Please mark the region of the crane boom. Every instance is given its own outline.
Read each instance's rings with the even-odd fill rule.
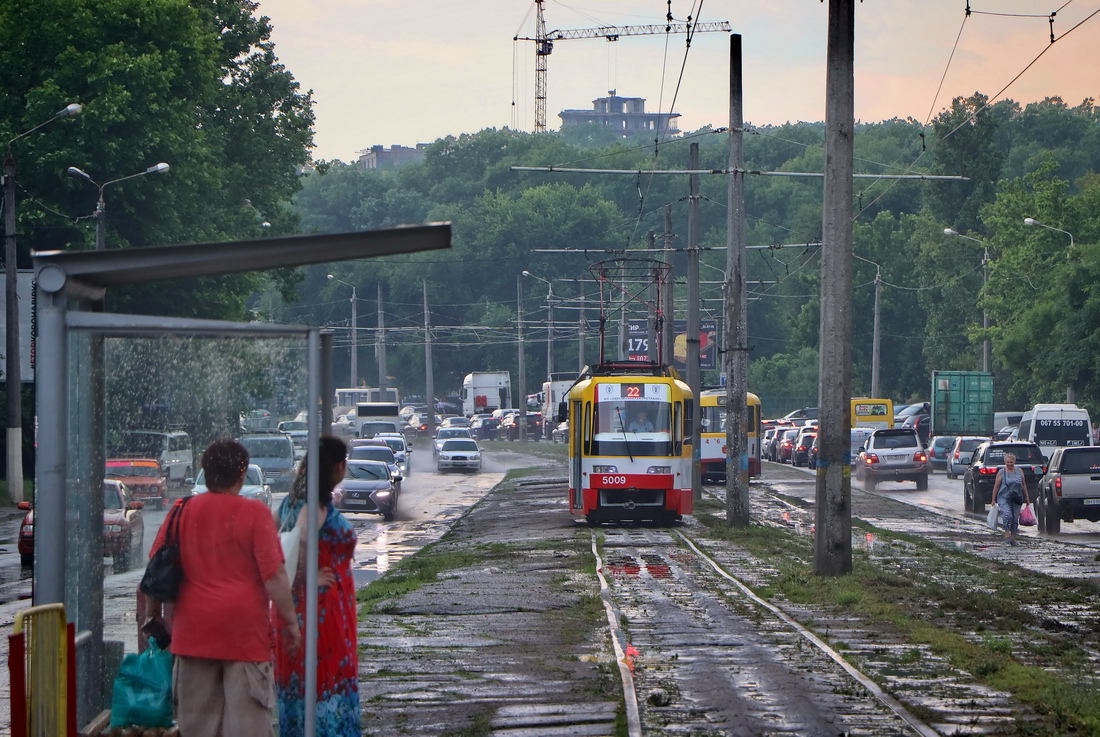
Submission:
[[[545,21],[543,13],[543,0],[535,0],[537,10],[536,19],[536,34],[535,38],[516,36],[513,40],[535,41],[535,133],[546,132],[546,121],[547,57],[552,53],[554,40],[562,40],[596,38],[604,38],[610,42],[616,41],[622,36],[676,33],[688,34],[698,32],[732,32],[728,22],[699,23],[667,23],[663,25],[615,26],[603,26],[595,28],[546,31]]]

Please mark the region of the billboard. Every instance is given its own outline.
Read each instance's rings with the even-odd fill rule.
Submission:
[[[641,318],[632,318],[627,321],[625,353],[630,361],[656,360],[657,354],[656,347],[650,350],[648,330],[649,321]],[[717,320],[701,320],[699,341],[700,347],[700,370],[712,370],[718,368],[718,337]],[[672,359],[672,365],[679,371],[686,370],[687,343],[686,320],[675,320]]]

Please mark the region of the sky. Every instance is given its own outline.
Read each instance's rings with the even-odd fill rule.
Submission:
[[[490,128],[534,129],[534,42],[512,39],[535,36],[535,2],[524,0],[259,0],[258,13],[270,17],[277,57],[315,99],[315,159],[354,161],[370,145],[409,146]],[[1100,95],[1100,0],[1054,0],[1041,6],[1034,0],[867,0],[856,5],[855,108],[857,121],[868,122],[911,117],[924,124],[950,106],[952,98],[979,93],[1025,104],[1056,95],[1072,106]],[[561,109],[592,109],[592,101],[614,89],[619,96],[645,98],[647,112],[677,111],[681,131],[728,124],[730,41],[727,33],[696,33],[688,50],[683,34],[624,36],[614,44],[601,38],[558,40],[547,60],[547,128],[557,131]],[[728,22],[743,44],[744,120],[755,125],[824,120],[828,3],[817,0],[671,0],[671,11],[677,21]],[[547,0],[543,5],[547,31],[664,23],[670,0]],[[1050,43],[1052,9],[1056,43]]]

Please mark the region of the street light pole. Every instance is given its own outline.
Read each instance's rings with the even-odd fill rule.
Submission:
[[[554,330],[553,303],[552,282],[546,279],[533,274],[525,269],[522,273],[523,276],[534,278],[547,284],[548,288],[547,298],[548,318],[547,357],[547,381],[553,372],[553,342]]]
[[[96,251],[105,251],[105,240],[106,218],[104,192],[105,186],[148,174],[164,172],[170,169],[169,164],[161,162],[142,171],[131,175],[108,181],[102,184],[97,183],[87,173],[76,167],[69,167],[65,172],[70,176],[87,181],[98,188],[99,195],[95,213],[96,221]]]
[[[83,106],[73,102],[47,120],[8,141],[3,180],[5,221],[6,331],[5,377],[7,405],[7,477],[9,498],[13,502],[23,501],[21,366],[21,354],[18,293],[18,275],[16,229],[15,182],[16,166],[12,149],[12,143],[57,119],[80,114]]]
[[[355,286],[343,280],[337,278],[331,274],[327,274],[327,278],[350,287],[352,291],[351,298],[351,352],[350,371],[351,381],[349,387],[354,388],[358,386],[358,381],[357,358],[358,354],[357,345],[357,298]]]
[[[986,373],[991,373],[991,343],[988,336],[990,325],[988,311],[983,306],[983,334],[987,337],[983,340],[982,357],[982,370]],[[988,274],[989,252],[985,243],[980,239],[964,235],[950,228],[945,228],[943,232],[947,235],[960,237],[977,243],[983,247],[983,291],[988,283]]]
[[[1070,240],[1070,250],[1074,249],[1074,235],[1068,231],[1041,223],[1033,218],[1028,217],[1023,219],[1024,225],[1032,226],[1036,226],[1062,233],[1068,236]],[[1075,388],[1071,385],[1066,387],[1066,403],[1075,403]],[[1069,252],[1067,252],[1067,259],[1069,256]]]

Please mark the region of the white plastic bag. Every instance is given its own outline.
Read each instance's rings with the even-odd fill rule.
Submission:
[[[285,561],[285,566],[288,578],[292,584],[297,573],[302,528],[302,524],[295,524],[292,528],[281,530],[279,534]]]
[[[992,504],[987,515],[987,525],[992,530],[996,530],[997,528],[1000,517],[1000,510],[998,506]]]

